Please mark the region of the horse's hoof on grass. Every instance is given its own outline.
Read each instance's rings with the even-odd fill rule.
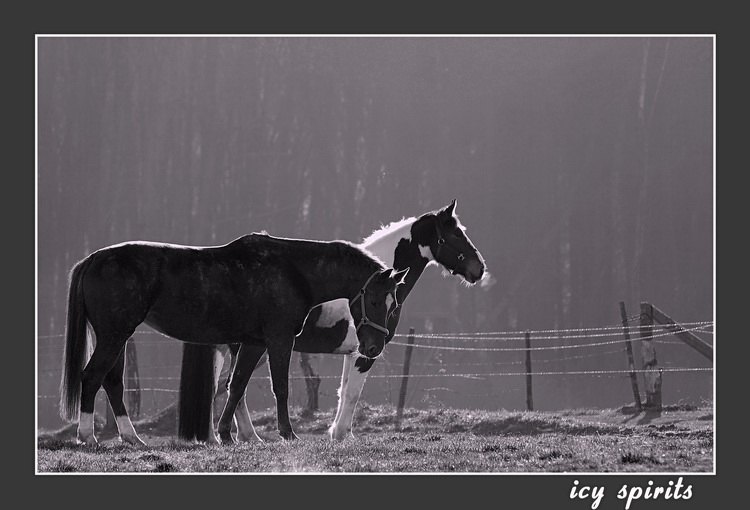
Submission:
[[[343,441],[347,439],[355,439],[351,430],[337,429],[329,429],[328,432],[329,437],[332,442],[338,442]]]
[[[95,437],[91,436],[92,437],[85,438],[77,437],[76,440],[76,444],[78,445],[92,447],[98,447],[99,445],[98,441]]]
[[[220,434],[219,439],[219,443],[222,445],[232,445],[237,444],[237,443],[234,438],[232,438],[231,434]]]
[[[132,446],[141,447],[147,447],[147,444],[137,436],[120,436],[120,442],[124,444],[128,444]]]
[[[256,434],[254,435],[244,436],[240,437],[239,434],[237,438],[238,442],[244,442],[253,443],[251,442],[260,443],[264,443],[265,441]]]

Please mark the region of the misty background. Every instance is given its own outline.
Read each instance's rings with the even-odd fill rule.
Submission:
[[[534,371],[556,374],[533,377],[535,410],[623,406],[633,400],[628,374],[594,372],[626,370],[619,302],[625,301],[629,317],[638,314],[641,300],[652,303],[680,324],[714,321],[713,38],[703,37],[41,37],[37,39],[38,360],[38,426],[58,427],[57,406],[69,269],[95,249],[124,241],[143,240],[195,245],[221,245],[249,232],[264,230],[275,236],[358,242],[384,224],[444,207],[457,198],[457,213],[493,277],[471,288],[429,266],[405,304],[397,336],[371,371],[361,400],[372,403],[397,402],[408,327],[419,333],[533,332],[532,346],[557,345],[561,349],[533,352]],[[416,338],[406,405],[498,409],[526,409],[523,351],[469,351],[462,348],[500,347],[499,342]],[[181,343],[141,326],[135,334],[142,416],[162,410],[177,400]],[[700,403],[713,400],[713,370],[664,373],[664,403]],[[308,360],[320,379],[320,410],[335,408],[342,356],[312,354]],[[673,336],[659,338],[656,346],[660,367],[707,368],[712,364]],[[264,366],[247,386],[250,410],[274,405]],[[603,342],[588,349],[565,348],[582,343],[566,333],[575,328],[603,328]],[[292,405],[304,406],[307,399],[297,352],[292,361]],[[701,330],[701,339],[713,345],[711,330]],[[639,342],[635,340],[636,368],[640,368]]]

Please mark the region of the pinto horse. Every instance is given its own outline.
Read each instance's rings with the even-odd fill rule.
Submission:
[[[143,445],[128,416],[123,401],[124,347],[137,326],[143,323],[168,336],[182,341],[206,345],[239,344],[232,380],[244,391],[249,375],[245,361],[256,348],[267,350],[277,411],[278,429],[283,439],[296,439],[288,415],[288,380],[290,359],[295,337],[302,329],[310,309],[318,304],[341,298],[361,297],[363,315],[370,320],[357,332],[359,339],[357,349],[361,356],[374,357],[382,352],[388,332],[384,326],[388,308],[407,272],[392,270],[366,250],[345,241],[326,242],[279,238],[260,233],[243,236],[223,246],[199,247],[147,242],[123,243],[98,250],[76,264],[71,272],[67,316],[66,339],[61,386],[60,415],[70,422],[78,417],[77,441],[95,446],[93,411],[96,393],[103,384],[113,411],[121,440],[130,444]],[[90,358],[91,341],[89,329],[96,335],[96,343]]]
[[[469,284],[474,284],[485,275],[485,261],[469,238],[455,213],[456,200],[442,209],[392,223],[369,236],[359,246],[371,252],[396,269],[408,270],[404,285],[398,286],[395,305],[388,315],[386,344],[393,338],[399,321],[401,307],[428,264],[437,264],[455,275],[459,275]],[[180,396],[178,411],[180,423],[179,435],[182,439],[215,441],[210,413],[211,405],[216,389],[221,357],[214,358],[215,353],[201,346],[184,344]],[[302,332],[296,339],[293,351],[315,353],[336,353],[333,347],[345,341],[345,323],[351,329],[356,309],[329,302],[313,308]],[[336,416],[329,430],[331,440],[339,440],[351,435],[353,415],[369,370],[373,365],[375,359],[362,357],[355,354],[344,357],[344,362]],[[260,439],[255,432],[243,397],[238,403],[236,418],[238,440]],[[226,419],[221,441],[231,440]],[[232,365],[236,364],[236,346],[228,345],[232,358]],[[264,351],[260,346],[256,350],[255,364],[260,359]],[[195,388],[199,385],[213,390],[199,393]],[[334,317],[338,319],[337,327],[331,327]],[[192,388],[183,392],[183,384]],[[320,316],[325,317],[325,321],[319,321]]]

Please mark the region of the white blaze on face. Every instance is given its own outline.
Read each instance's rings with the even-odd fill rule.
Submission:
[[[385,302],[387,311],[390,311],[391,307],[395,300],[391,293],[388,293],[386,296],[386,300]]]

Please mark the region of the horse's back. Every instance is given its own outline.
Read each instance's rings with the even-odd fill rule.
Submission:
[[[265,325],[271,321],[296,322],[300,328],[311,303],[307,283],[285,253],[289,248],[289,241],[251,233],[223,246],[201,247],[139,241],[123,243],[100,249],[89,256],[84,283],[87,307],[94,324],[99,316],[110,325],[116,322],[122,327],[134,327],[143,322],[168,335],[183,340],[204,343],[220,343],[252,341],[263,336]]]

